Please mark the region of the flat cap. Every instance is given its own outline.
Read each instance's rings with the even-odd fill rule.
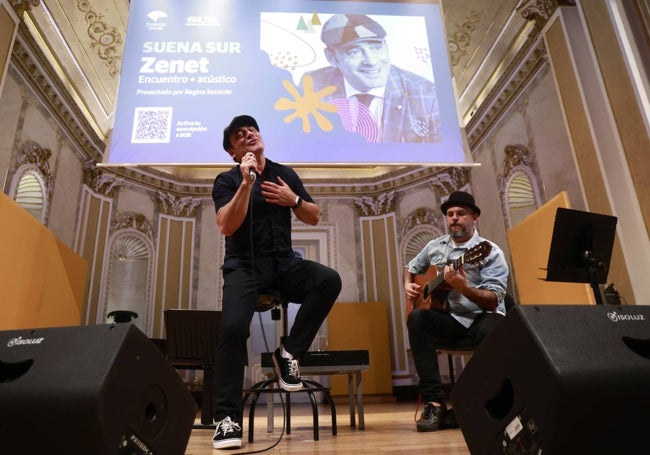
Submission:
[[[336,14],[326,21],[321,32],[321,40],[328,47],[335,47],[354,42],[366,40],[382,39],[386,36],[386,32],[381,25],[372,19],[365,15],[349,14]]]

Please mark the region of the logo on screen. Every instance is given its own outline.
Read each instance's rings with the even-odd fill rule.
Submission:
[[[217,27],[221,25],[218,19],[218,17],[214,16],[188,16],[186,19],[185,25],[194,27],[194,26]]]
[[[165,19],[168,17],[167,13],[159,10],[148,12],[147,17],[150,20],[146,22],[147,30],[163,30],[167,27],[167,23]]]

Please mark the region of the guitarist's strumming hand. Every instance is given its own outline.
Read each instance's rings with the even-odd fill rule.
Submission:
[[[414,282],[408,282],[404,284],[404,289],[408,302],[413,302],[417,301],[420,297],[422,293],[422,286]]]

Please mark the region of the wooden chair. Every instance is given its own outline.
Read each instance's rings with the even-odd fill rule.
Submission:
[[[214,362],[215,351],[218,340],[221,317],[221,311],[168,309],[164,313],[167,341],[166,345],[167,353],[167,359],[174,368],[180,370],[203,370],[203,384],[201,406],[201,425],[194,425],[194,428],[214,428],[212,406],[212,398]]]
[[[453,387],[455,383],[455,379],[454,356],[471,356],[478,346],[476,345],[472,339],[464,338],[453,343],[438,346],[438,352],[448,355],[447,356],[448,365],[449,369],[450,383]],[[507,293],[504,299],[506,313],[512,309],[516,304],[513,297]]]

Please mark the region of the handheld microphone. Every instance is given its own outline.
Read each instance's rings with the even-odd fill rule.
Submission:
[[[250,171],[249,169],[249,176],[252,183],[254,183],[256,180],[256,175],[255,171],[251,169]]]

